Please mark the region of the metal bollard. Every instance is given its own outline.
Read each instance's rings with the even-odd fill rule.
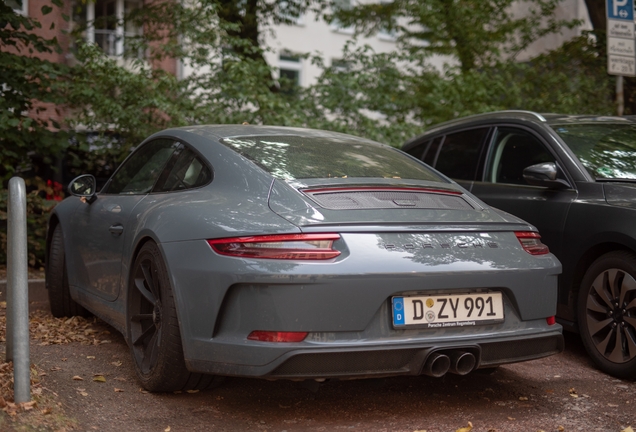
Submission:
[[[13,361],[14,371],[14,402],[19,403],[30,401],[30,362],[29,339],[28,282],[27,218],[26,213],[26,189],[24,179],[17,177],[12,177],[9,182],[7,250],[7,288],[6,299],[7,303],[6,326],[6,361]]]

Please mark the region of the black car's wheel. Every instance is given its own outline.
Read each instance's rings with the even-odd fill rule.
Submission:
[[[62,229],[60,225],[56,225],[51,240],[47,264],[45,278],[51,312],[54,317],[90,316],[90,313],[72,299],[70,294],[66,267],[65,254]]]
[[[636,378],[636,255],[621,250],[603,255],[592,264],[583,278],[578,299],[578,319],[581,336],[587,351],[598,367],[605,372],[620,378]]]
[[[171,286],[166,267],[156,243],[147,242],[142,247],[133,265],[129,285],[127,312],[128,328],[128,338],[138,377],[146,389],[152,391],[170,391],[196,389],[203,389],[220,383],[221,377],[188,372],[184,359],[178,319]]]

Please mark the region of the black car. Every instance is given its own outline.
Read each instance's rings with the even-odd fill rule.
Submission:
[[[447,175],[486,203],[524,219],[538,228],[544,242],[563,264],[563,272],[559,280],[557,319],[566,329],[579,331],[587,351],[599,368],[608,373],[621,378],[636,378],[636,119],[627,117],[577,116],[535,113],[524,111],[502,111],[471,116],[440,124],[404,144],[403,150]]]

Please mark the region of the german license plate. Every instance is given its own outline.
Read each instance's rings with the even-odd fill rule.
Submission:
[[[424,296],[412,296],[404,297],[396,296],[392,298],[393,322],[395,327],[419,326],[427,328],[457,327],[481,325],[504,321],[504,312],[502,296],[501,292],[486,292],[488,293]]]

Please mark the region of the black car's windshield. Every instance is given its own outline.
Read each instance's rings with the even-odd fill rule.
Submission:
[[[594,178],[605,179],[636,179],[636,124],[624,123],[592,123],[551,125],[552,127],[571,149]]]
[[[390,147],[345,137],[265,136],[249,136],[228,138],[221,141],[226,145],[257,164],[279,179],[287,180],[317,178],[340,178],[363,177],[411,179],[434,181],[444,181],[434,172],[400,151]]]

